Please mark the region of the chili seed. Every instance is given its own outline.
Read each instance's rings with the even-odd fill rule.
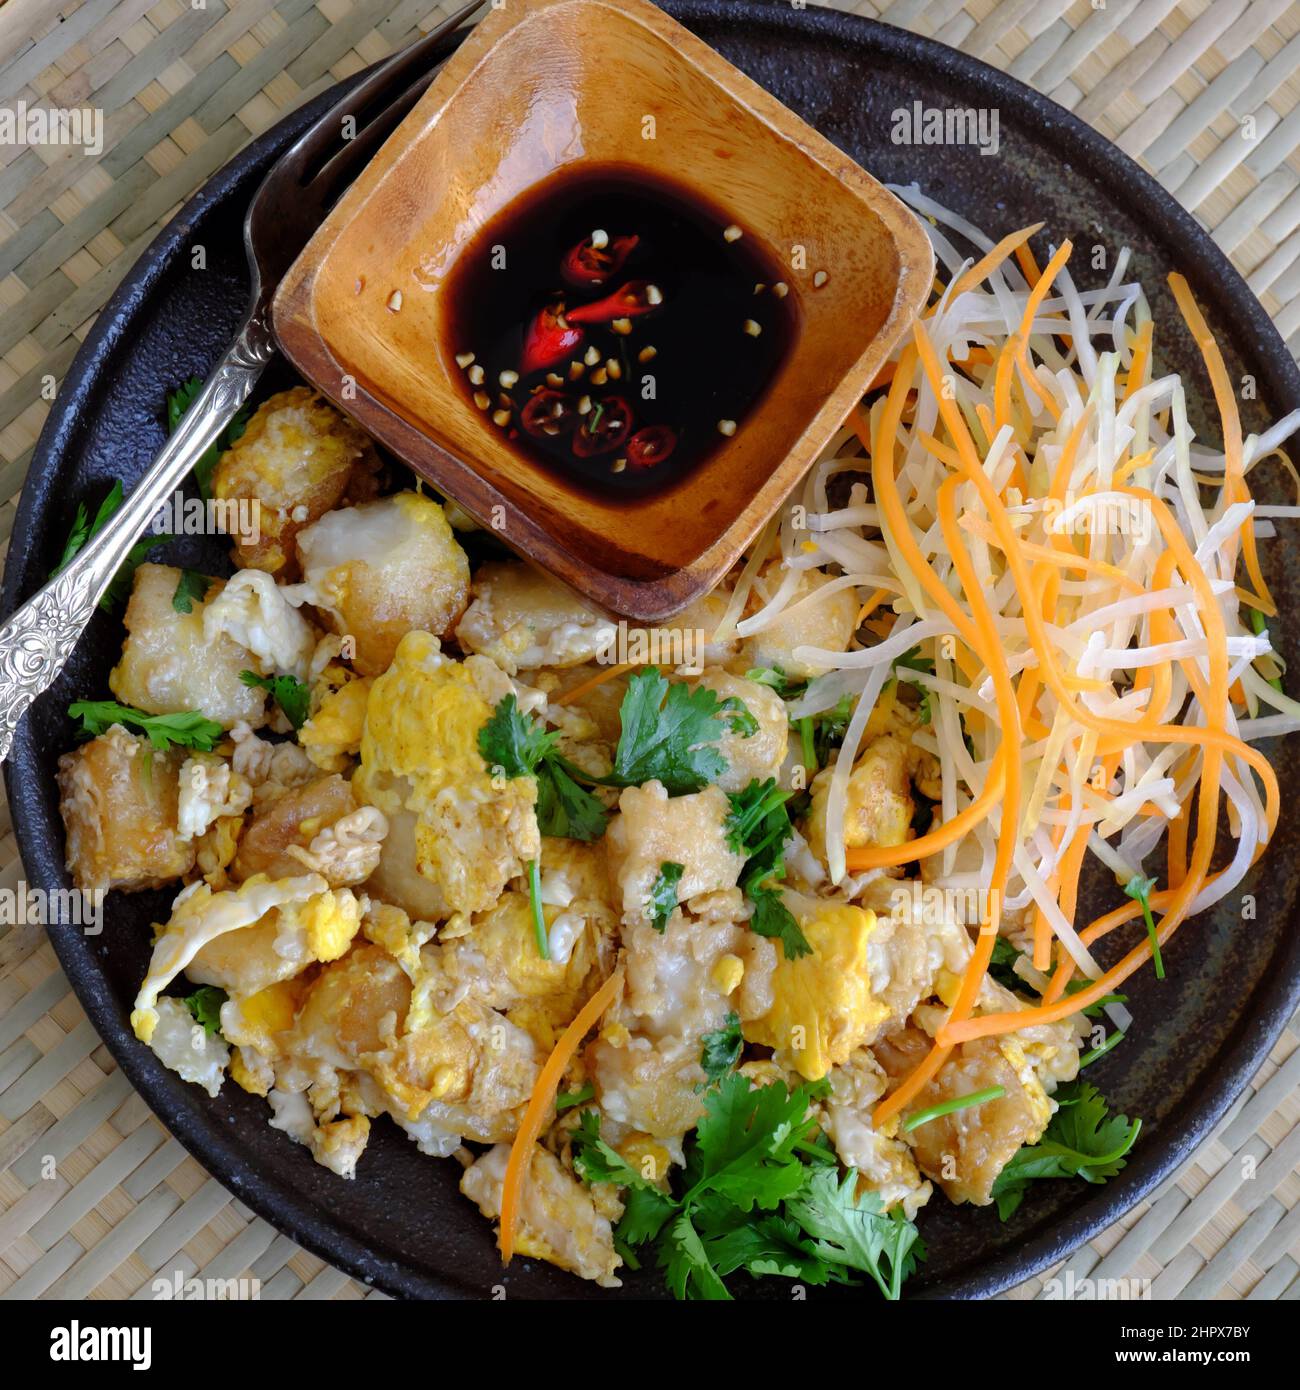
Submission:
[[[592,410],[592,401],[590,395],[585,395],[579,398],[576,409],[579,415],[586,415]]]
[[[475,386],[479,386],[483,384],[485,379],[485,371],[481,365],[474,365],[469,369],[468,378],[471,384]]]
[[[647,363],[654,359],[657,355],[657,350],[653,345],[648,345],[639,352],[637,360],[641,363]]]
[[[821,288],[828,282],[829,276],[825,270],[820,270],[815,273],[813,282],[815,288]]]
[[[609,242],[608,234],[604,230],[598,229],[591,234],[590,243],[593,248],[598,250],[603,249],[608,246]]]
[[[473,399],[475,404],[478,409],[486,411],[491,406],[491,398],[484,392],[480,391],[475,393]]]
[[[391,312],[397,312],[401,310],[403,297],[401,290],[395,290],[389,298],[387,306]]]
[[[747,319],[744,324],[743,327],[746,334],[752,337],[759,337],[762,331],[761,325],[752,319]]]
[[[783,300],[787,295],[789,291],[788,285],[784,282],[778,282],[772,286],[773,295]]]
[[[645,293],[647,303],[653,306],[659,306],[663,301],[663,295],[661,290],[656,285],[650,284],[646,289]]]
[[[551,372],[545,378],[547,385],[557,389],[563,387],[565,383],[564,378],[557,373]]]
[[[585,366],[581,361],[575,360],[570,364],[568,372],[569,380],[574,381],[578,380],[585,374]]]
[[[475,359],[475,355],[472,351],[466,353],[458,354],[455,359],[457,364],[462,370],[467,368],[472,365]]]
[[[612,331],[621,336],[627,336],[631,334],[633,327],[631,319],[626,317],[613,320],[610,326]]]
[[[734,436],[736,432],[737,426],[735,421],[725,419],[719,421],[717,427],[719,432],[726,437]]]
[[[499,382],[502,387],[508,390],[515,386],[519,379],[519,373],[512,370],[503,370],[499,375]]]
[[[583,359],[586,366],[593,367],[599,363],[600,359],[600,354],[598,349],[594,345],[589,347]]]
[[[743,236],[743,230],[737,225],[733,223],[726,228],[723,232],[724,240],[730,243],[737,241]]]
[[[503,427],[511,422],[511,411],[507,409],[500,409],[492,415],[493,423],[500,427]]]
[[[627,465],[627,458],[619,458],[614,460],[611,466],[611,471],[615,473],[620,473],[626,469]]]
[[[591,374],[590,380],[592,385],[597,386],[602,386],[606,384],[608,380],[608,372],[603,368],[599,368]]]

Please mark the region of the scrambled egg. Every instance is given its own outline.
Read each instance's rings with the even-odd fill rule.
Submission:
[[[855,1049],[873,1040],[890,1009],[871,994],[867,957],[868,940],[876,924],[875,913],[852,905],[824,903],[787,893],[786,898],[813,952],[789,961],[782,953],[772,979],[773,1004],[765,1016],[745,1023],[744,1034],[749,1041],[773,1047],[779,1055],[789,1057],[796,1070],[810,1081],[822,1078],[833,1065],[844,1063]]]
[[[299,742],[315,765],[327,772],[345,772],[359,754],[369,696],[373,682],[365,677],[348,681],[339,688],[329,690],[317,703],[312,714],[299,731]]]
[[[478,749],[478,732],[493,713],[465,666],[442,656],[437,638],[415,631],[402,639],[391,668],[375,681],[369,695],[361,749],[361,765],[353,781],[359,795],[395,822],[405,813],[413,814],[413,864],[405,863],[433,888],[444,911],[473,912],[491,908],[507,884],[542,849],[534,809],[536,786],[529,778],[494,779]],[[391,836],[385,845],[385,859],[404,850]]]
[[[215,893],[205,884],[194,884],[182,892],[174,902],[172,917],[156,940],[147,973],[139,991],[130,1021],[137,1037],[148,1043],[158,1019],[156,1005],[162,990],[187,967],[204,945],[220,936],[255,924],[269,913],[294,905],[304,905],[309,899],[328,890],[325,880],[316,874],[272,882],[260,876],[251,879],[234,891]]]

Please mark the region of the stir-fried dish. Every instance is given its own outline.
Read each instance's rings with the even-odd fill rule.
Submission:
[[[1080,1073],[1120,1043],[1130,1023],[1122,987],[1136,969],[1192,969],[1183,923],[1240,885],[1278,821],[1278,783],[1253,741],[1300,726],[1266,630],[1275,613],[1256,545],[1292,508],[1255,506],[1247,478],[1276,454],[1297,418],[1244,440],[1224,362],[1182,280],[1172,290],[1204,356],[1221,416],[1222,450],[1193,442],[1179,377],[1159,372],[1148,301],[1121,256],[1100,288],[1076,288],[1064,243],[1041,268],[1028,250],[1031,227],[996,244],[907,189],[930,223],[942,270],[930,306],[826,455],[720,588],[660,629],[628,632],[501,548],[454,505],[403,484],[359,429],[306,386],[275,394],[224,440],[199,481],[215,498],[257,503],[260,533],[236,538],[229,579],[145,561],[126,577],[125,640],[105,698],[72,706],[86,736],[59,764],[68,864],[77,886],[128,891],[179,885],[130,1015],[136,1035],[168,1067],[215,1096],[225,1083],[267,1099],[267,1119],[343,1180],[360,1170],[372,1124],[392,1121],[426,1154],[462,1164],[461,1190],[497,1228],[501,1255],[537,1258],[609,1287],[625,1268],[658,1267],[677,1296],[727,1298],[746,1277],[871,1282],[892,1298],[923,1253],[916,1213],[939,1198],[1013,1213],[1034,1183],[1114,1177],[1139,1134]],[[1086,862],[1109,874],[1122,905],[1088,924],[1075,911]],[[1214,856],[1224,807],[1236,850]]]

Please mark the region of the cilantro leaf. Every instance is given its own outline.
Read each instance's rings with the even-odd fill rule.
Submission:
[[[557,1095],[555,1106],[557,1113],[561,1113],[578,1105],[583,1104],[594,1097],[594,1087],[591,1083],[587,1083],[575,1092],[563,1092]]]
[[[786,906],[779,892],[771,887],[757,887],[741,883],[753,904],[754,910],[749,922],[750,929],[763,937],[780,939],[786,960],[793,960],[812,953],[813,949],[800,927],[797,920]]]
[[[633,1268],[637,1266],[636,1248],[653,1243],[669,1289],[680,1299],[730,1300],[726,1277],[742,1269],[754,1277],[777,1275],[816,1285],[852,1281],[858,1273],[869,1273],[887,1298],[898,1298],[902,1281],[923,1254],[914,1226],[899,1213],[882,1214],[878,1196],[856,1197],[857,1175],[851,1171],[841,1184],[833,1150],[823,1140],[809,1111],[812,1101],[828,1093],[824,1082],[789,1089],[783,1081],[755,1089],[744,1075],[732,1071],[704,1095],[705,1112],[687,1145],[685,1169],[675,1194],[650,1182],[600,1138],[599,1115],[585,1111],[572,1135],[575,1168],[587,1182],[615,1182],[624,1188],[625,1209],[614,1237],[616,1247]]]
[[[1151,948],[1156,978],[1163,981],[1166,977],[1159,940],[1149,900],[1150,892],[1156,887],[1156,880],[1136,874],[1124,885],[1124,893],[1137,901],[1141,907]]]
[[[478,734],[478,749],[488,767],[510,777],[534,776],[538,783],[536,813],[542,835],[586,841],[596,840],[604,833],[608,812],[599,799],[578,784],[568,770],[571,765],[558,753],[558,733],[546,732],[539,722],[520,712],[514,693],[505,696]]]
[[[749,669],[744,676],[747,680],[770,687],[784,700],[789,700],[801,694],[807,687],[807,682],[801,679],[788,677],[779,667],[764,667]]]
[[[75,512],[73,526],[58,563],[48,577],[52,579],[62,572],[86,544],[97,535],[119,508],[123,500],[123,487],[120,480],[115,480],[98,508],[93,521],[89,520],[85,503],[79,503]],[[110,612],[129,596],[135,572],[153,551],[175,538],[165,533],[154,533],[142,537],[134,544],[97,605],[102,611]]]
[[[700,1163],[688,1198],[705,1191],[721,1194],[742,1211],[772,1210],[801,1187],[806,1177],[795,1147],[816,1129],[817,1124],[808,1114],[811,1092],[803,1085],[791,1091],[780,1082],[754,1089],[746,1076],[733,1072],[711,1093],[696,1130],[696,1154]]]
[[[904,681],[909,681],[907,671],[913,671],[931,675],[935,674],[935,664],[933,658],[921,656],[921,647],[917,645],[908,650],[895,660],[894,669],[897,678]]]
[[[570,1133],[575,1167],[580,1175],[587,1183],[610,1182],[633,1188],[655,1185],[642,1177],[639,1171],[616,1151],[601,1135],[601,1116],[597,1110],[584,1110],[579,1117],[579,1125]]]
[[[246,402],[200,458],[193,469],[200,494],[206,500],[212,496],[212,478],[222,452],[230,448],[244,433],[252,407]],[[167,394],[166,407],[169,433],[174,433],[202,387],[203,381],[196,376],[189,379],[180,386]]]
[[[712,1263],[701,1238],[687,1212],[681,1212],[671,1223],[666,1244],[661,1249],[661,1265],[665,1272],[665,1282],[678,1299],[694,1299],[712,1301],[733,1301],[724,1281]]]
[[[78,701],[70,705],[68,712],[73,719],[81,719],[84,733],[92,737],[102,734],[115,724],[138,728],[148,736],[153,747],[165,752],[172,745],[210,752],[224,733],[222,726],[197,711],[191,711],[159,715],[149,715],[139,710],[110,701]]]
[[[309,687],[293,675],[261,676],[249,670],[240,672],[240,679],[246,686],[260,688],[269,692],[296,730],[301,729],[309,714],[311,693]]]
[[[703,1034],[700,1064],[710,1083],[719,1081],[732,1072],[739,1061],[743,1051],[743,1039],[740,1019],[736,1012],[732,1011],[727,1014],[722,1029]]]
[[[224,990],[213,986],[203,986],[192,994],[184,998],[184,1002],[195,1019],[204,1029],[208,1035],[221,1036],[219,1015],[221,1006],[227,1001],[228,996]]]
[[[829,766],[832,760],[831,754],[842,745],[848,726],[853,714],[855,702],[854,697],[845,695],[832,708],[813,717],[814,723],[814,748],[817,765],[823,767]]]
[[[511,778],[534,775],[538,767],[555,746],[559,735],[543,731],[539,724],[522,713],[518,708],[516,696],[512,693],[502,699],[489,719],[478,732],[478,745],[481,756],[490,769],[500,768],[505,775]]]
[[[141,538],[133,545],[99,602],[100,610],[110,612],[125,602],[130,594],[136,570],[146,561],[155,550],[174,539],[170,533],[155,533]]]
[[[774,777],[764,781],[752,780],[743,791],[729,794],[730,810],[724,825],[728,846],[734,853],[746,855],[747,860],[760,853],[767,854],[773,864],[778,858],[791,829],[789,818],[782,808],[791,795],[779,788]]]
[[[630,677],[620,711],[622,727],[610,782],[622,786],[638,786],[657,779],[671,796],[692,793],[717,780],[727,769],[726,761],[714,745],[728,732],[750,737],[757,729],[757,721],[740,700],[733,696],[721,701],[710,687],[671,683],[653,665]]]
[[[90,522],[85,502],[79,502],[74,517],[73,525],[58,563],[48,577],[53,578],[63,571],[89,540],[99,533],[123,501],[123,486],[120,480],[115,480],[97,510],[94,519]]]
[[[599,839],[604,833],[609,813],[601,801],[576,783],[558,759],[547,758],[538,769],[538,797],[536,811],[540,831],[543,835],[589,842]]]
[[[1110,1114],[1107,1100],[1089,1083],[1080,1079],[1059,1088],[1055,1096],[1059,1106],[1038,1144],[1022,1147],[1001,1170],[991,1190],[1003,1222],[1019,1207],[1029,1183],[1039,1179],[1077,1177],[1098,1185],[1119,1173],[1141,1130],[1141,1120]]]
[[[900,1296],[902,1281],[925,1253],[914,1225],[897,1210],[884,1214],[880,1197],[871,1191],[857,1196],[858,1173],[850,1168],[841,1182],[829,1168],[822,1168],[812,1174],[805,1191],[786,1203],[786,1211],[814,1242],[813,1250],[827,1265],[869,1274],[886,1297],[895,1300]]]
[[[760,782],[753,780],[742,792],[729,794],[731,809],[725,824],[728,845],[735,853],[748,855],[739,878],[741,888],[754,907],[749,926],[761,936],[781,939],[787,960],[811,953],[811,947],[795,919],[772,884],[785,876],[784,849],[793,831],[786,803],[790,795],[778,788],[774,778]]]
[[[684,872],[683,864],[672,862],[663,862],[651,888],[648,905],[653,909],[651,924],[658,933],[664,933],[671,915],[678,905],[677,889]]]
[[[188,569],[183,569],[172,598],[172,607],[177,613],[191,614],[193,602],[203,602],[213,581],[207,576]]]

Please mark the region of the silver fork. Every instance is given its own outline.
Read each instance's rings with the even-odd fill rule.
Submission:
[[[403,119],[432,80],[437,68],[427,65],[433,50],[484,2],[472,0],[414,44],[387,60],[304,132],[269,171],[250,204],[244,223],[244,242],[253,285],[248,311],[231,345],[209,375],[177,429],[107,525],[71,561],[0,626],[0,763],[8,756],[18,722],[35,699],[50,686],[70,656],[102,596],[138,538],[247,399],[276,350],[270,327],[270,302],[277,284],[329,209],[371,155]],[[344,140],[344,123],[350,117],[356,132]]]

